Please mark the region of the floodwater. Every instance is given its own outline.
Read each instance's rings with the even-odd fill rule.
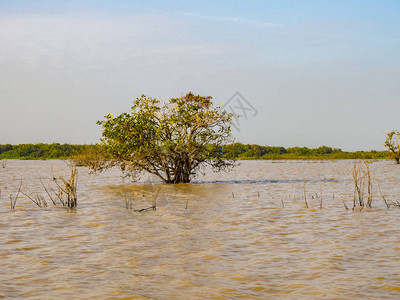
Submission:
[[[146,175],[137,184],[121,178],[117,169],[98,175],[88,174],[87,168],[79,168],[78,189],[78,207],[72,210],[51,204],[47,207],[40,208],[23,195],[18,198],[15,210],[10,209],[9,197],[3,188],[0,199],[0,298],[49,299],[365,299],[400,299],[400,208],[393,205],[388,209],[382,199],[379,188],[387,201],[400,201],[400,167],[389,161],[374,161],[369,164],[374,183],[372,208],[351,210],[353,203],[352,161],[245,161],[232,172],[215,174],[211,172],[201,175],[190,184],[166,185]],[[22,189],[27,193],[44,193],[39,179],[51,180],[51,167],[69,173],[63,161],[22,161],[8,160],[4,168],[0,167],[0,179],[13,196],[22,179]],[[154,198],[157,202],[157,210],[134,211],[150,207]],[[305,208],[304,193],[309,207]],[[345,209],[343,200],[350,209]]]

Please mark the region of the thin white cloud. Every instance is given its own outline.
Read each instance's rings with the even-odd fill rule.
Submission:
[[[270,28],[275,28],[280,27],[283,25],[277,23],[254,20],[247,19],[243,17],[239,16],[232,17],[222,16],[217,16],[203,15],[191,13],[187,13],[186,16],[216,21],[219,22],[227,22],[253,26],[259,27]]]

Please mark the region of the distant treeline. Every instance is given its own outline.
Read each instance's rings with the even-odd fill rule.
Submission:
[[[391,157],[388,151],[362,151],[350,152],[342,151],[341,149],[322,146],[318,148],[296,147],[289,148],[268,146],[253,145],[237,143],[233,143],[225,146],[221,149],[223,157],[231,159],[383,159]]]
[[[81,152],[88,147],[96,147],[93,145],[82,145],[60,144],[59,143],[45,144],[39,143],[41,144],[26,144],[12,145],[10,144],[0,145],[0,159],[26,159],[30,160],[41,159],[66,159]]]
[[[384,159],[390,157],[389,152],[385,151],[365,151],[347,152],[340,149],[323,146],[318,148],[296,147],[289,148],[235,143],[221,147],[220,154],[223,158],[232,159]],[[97,145],[77,145],[53,143],[51,144],[26,144],[14,145],[8,144],[4,145],[0,145],[0,159],[66,159],[82,153],[95,150]]]

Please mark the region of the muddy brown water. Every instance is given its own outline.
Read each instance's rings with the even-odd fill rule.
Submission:
[[[191,184],[165,185],[146,175],[137,184],[122,179],[117,169],[98,175],[89,175],[86,168],[79,168],[78,189],[78,206],[74,211],[51,205],[41,209],[25,197],[18,198],[15,210],[11,210],[7,194],[3,189],[0,199],[0,298],[35,299],[362,299],[400,299],[400,208],[394,206],[387,209],[379,193],[377,180],[388,201],[400,201],[400,167],[389,161],[375,161],[369,164],[374,181],[372,209],[345,211],[342,200],[351,208],[354,187],[351,177],[352,161],[245,161],[230,173],[207,173],[198,177]],[[40,178],[51,179],[51,166],[67,174],[63,161],[26,161],[8,160],[5,168],[0,168],[0,180],[9,187],[10,193],[22,177],[24,191],[41,191]],[[131,201],[134,210],[149,207],[157,192],[157,211],[136,212],[126,208],[126,201]],[[304,205],[304,179],[309,209]],[[319,197],[322,189],[322,209]]]

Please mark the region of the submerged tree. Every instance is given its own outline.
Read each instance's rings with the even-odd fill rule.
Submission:
[[[138,175],[142,171],[146,171],[157,176],[167,183],[186,183],[190,181],[202,165],[207,164],[211,166],[214,171],[220,171],[233,166],[233,162],[220,159],[221,146],[231,141],[231,131],[230,127],[232,115],[213,106],[210,95],[205,97],[189,93],[179,98],[173,98],[163,105],[156,99],[143,96],[135,100],[130,113],[123,113],[116,117],[110,114],[105,116],[105,120],[97,122],[103,127],[102,140],[106,153],[106,161],[99,169],[118,166],[125,172],[132,175]]]
[[[395,160],[397,164],[400,164],[400,132],[398,131],[394,131],[394,130],[386,134],[386,139],[384,144],[388,149],[391,153],[391,155]]]

